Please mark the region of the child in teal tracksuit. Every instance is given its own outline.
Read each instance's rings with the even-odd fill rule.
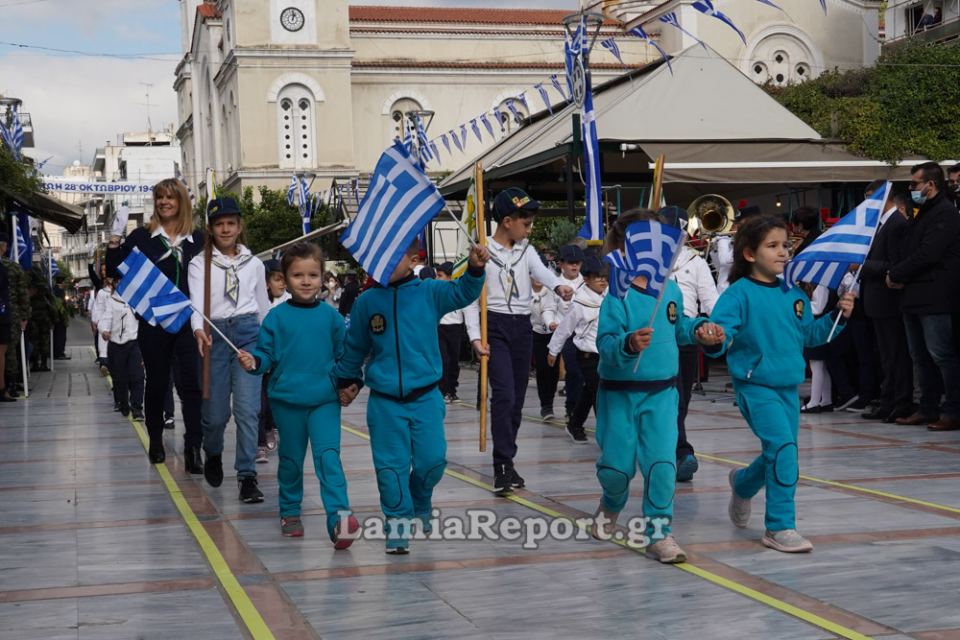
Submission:
[[[322,276],[323,256],[318,246],[303,241],[289,248],[283,257],[282,267],[291,298],[270,310],[261,325],[256,348],[250,353],[241,350],[238,358],[246,370],[255,374],[271,373],[267,395],[281,435],[279,442],[278,484],[282,535],[302,538],[304,531],[300,515],[303,495],[303,467],[308,441],[311,445],[315,470],[320,481],[321,497],[327,517],[327,531],[337,550],[350,546],[359,529],[359,523],[350,512],[346,481],[340,459],[340,404],[334,373],[335,364],[342,354],[346,330],[343,318],[331,307],[317,298]]]
[[[602,451],[595,467],[603,492],[593,533],[597,538],[608,539],[613,532],[612,527],[627,502],[630,484],[639,466],[644,479],[643,514],[649,520],[644,534],[652,541],[647,547],[647,555],[664,563],[684,562],[686,556],[670,535],[676,477],[675,454],[677,436],[679,345],[716,343],[714,328],[705,318],[689,318],[684,315],[682,294],[676,283],[669,279],[652,325],[648,325],[658,299],[646,292],[647,279],[641,275],[633,281],[625,296],[608,295],[601,304],[597,341],[600,360],[598,370],[600,379],[596,405],[597,427],[596,437]],[[621,250],[624,236],[630,224],[642,220],[658,220],[651,211],[625,213],[608,234],[608,249]]]
[[[842,297],[837,311],[814,319],[810,310],[810,301],[799,287],[787,289],[778,277],[783,273],[791,248],[785,223],[779,217],[759,216],[744,222],[736,233],[734,263],[729,276],[730,284],[713,309],[711,320],[722,327],[726,336],[725,343],[707,354],[715,356],[725,352],[740,411],[761,442],[763,452],[745,469],[733,469],[728,476],[732,492],[728,512],[736,527],[747,527],[751,509],[750,498],[766,487],[766,530],[761,542],[766,546],[784,552],[809,552],[813,545],[796,531],[794,497],[799,476],[797,439],[799,422],[798,386],[805,378],[804,347],[816,347],[826,342],[839,312],[842,316],[838,331],[853,310],[853,294]]]
[[[413,519],[418,518],[427,528],[432,508],[432,494],[446,467],[446,445],[444,431],[445,403],[438,386],[442,376],[437,327],[441,316],[468,305],[480,295],[484,282],[484,268],[487,258],[486,249],[476,248],[472,251],[468,271],[456,281],[421,280],[413,275],[410,260],[417,254],[418,244],[416,240],[393,272],[387,287],[375,286],[358,297],[351,311],[345,352],[336,369],[343,405],[349,404],[356,396],[364,378],[370,389],[367,418],[382,510],[386,519],[386,552],[393,554],[407,554]]]

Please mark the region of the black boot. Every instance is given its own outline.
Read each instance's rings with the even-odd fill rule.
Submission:
[[[151,439],[148,452],[148,456],[151,463],[157,464],[165,462],[165,452],[162,440],[155,440]]]
[[[220,454],[214,455],[206,452],[206,459],[203,465],[203,473],[206,480],[211,486],[216,487],[221,486],[223,479],[222,457]]]
[[[495,475],[494,486],[494,494],[501,496],[505,496],[512,492],[512,469],[510,465],[506,464],[494,464],[494,471]]]
[[[204,474],[204,468],[200,450],[200,447],[194,446],[186,446],[184,451],[185,465],[186,471],[191,474]]]

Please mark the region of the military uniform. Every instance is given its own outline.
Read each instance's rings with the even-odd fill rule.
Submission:
[[[28,328],[28,339],[31,345],[31,370],[42,371],[49,371],[50,347],[50,332],[52,327],[53,311],[52,293],[46,279],[35,269],[30,275],[32,287],[34,291],[30,298],[31,312],[30,322]]]
[[[0,258],[7,271],[10,288],[10,305],[11,309],[10,336],[10,342],[6,354],[5,367],[7,387],[12,387],[19,378],[20,374],[18,357],[20,352],[19,344],[21,333],[20,322],[31,318],[31,310],[29,290],[29,277],[16,262],[4,258]]]

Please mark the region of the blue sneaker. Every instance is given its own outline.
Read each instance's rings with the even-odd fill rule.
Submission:
[[[429,535],[432,531],[432,524],[429,513],[416,516],[420,526],[420,531],[425,535]]]
[[[689,482],[697,471],[699,467],[698,459],[692,454],[687,454],[682,460],[678,461],[676,478],[678,482]]]

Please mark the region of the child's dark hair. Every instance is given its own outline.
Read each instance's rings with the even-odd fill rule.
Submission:
[[[772,229],[782,229],[787,233],[787,226],[782,217],[770,215],[759,215],[747,218],[740,225],[734,238],[734,262],[728,277],[728,281],[731,285],[738,280],[751,274],[752,270],[752,263],[747,261],[743,254],[746,249],[755,253]]]
[[[324,254],[318,245],[305,241],[301,241],[293,245],[286,250],[282,258],[281,265],[282,270],[285,277],[293,261],[299,259],[314,259],[321,265],[321,280],[323,276]]]
[[[635,208],[622,213],[611,227],[606,236],[602,253],[605,255],[613,251],[624,249],[626,231],[630,224],[639,221],[651,221],[664,223],[663,218],[653,211],[648,209],[640,208]]]
[[[594,256],[588,256],[584,261],[581,270],[581,275],[585,278],[609,278],[610,264],[606,261]]]

